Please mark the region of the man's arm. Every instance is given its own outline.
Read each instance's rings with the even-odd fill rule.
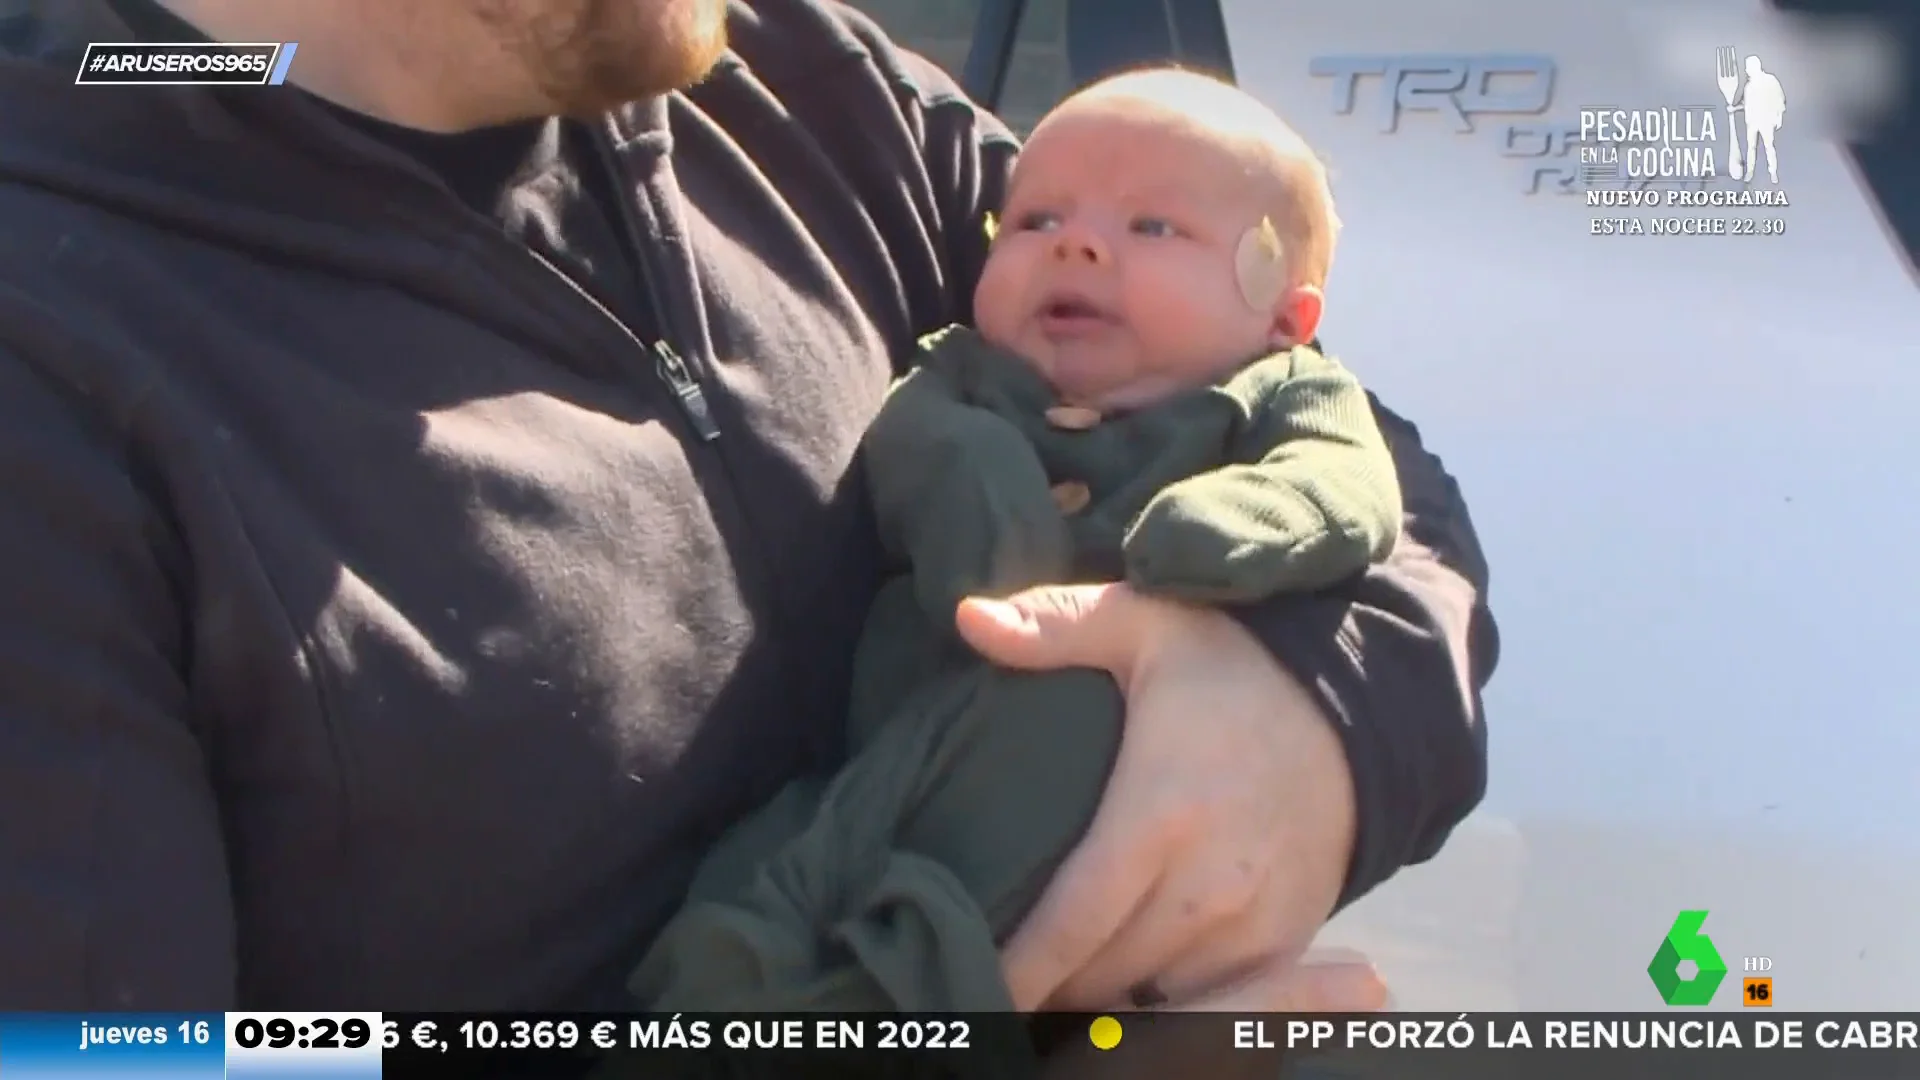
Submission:
[[[100,405],[77,391],[56,390],[23,360],[0,349],[0,1010],[221,1009],[232,1007],[235,983],[234,930],[219,819],[200,744],[189,725],[184,668],[191,633],[180,606],[184,560],[157,508],[143,496],[122,459],[119,436],[95,419]]]
[[[931,242],[941,284],[938,297],[909,288],[915,336],[930,333],[952,323],[972,325],[972,295],[990,246],[988,216],[1001,210],[1020,145],[1003,121],[973,103],[943,69],[918,54],[896,47],[869,17],[845,4],[835,4],[849,31],[872,57],[875,66],[892,87],[904,129],[913,133],[923,174],[907,181],[910,188],[926,187],[927,201],[916,224]]]
[[[1334,360],[1306,347],[1252,366],[1232,383],[1251,404],[1252,417],[1238,439],[1240,461],[1173,483],[1151,499],[1123,542],[1128,583],[1142,592],[1200,603],[1257,603],[1278,595],[1323,589],[1351,577],[1390,553],[1401,530],[1402,506],[1392,458],[1360,383]]]
[[[1353,773],[1358,802],[1358,836],[1341,905],[1351,902],[1408,864],[1429,858],[1484,794],[1486,764],[1479,696],[1495,665],[1498,635],[1486,602],[1487,572],[1480,545],[1455,482],[1422,445],[1416,428],[1373,402],[1395,464],[1406,507],[1402,535],[1392,555],[1334,593],[1283,598],[1235,612],[1238,618],[1315,695],[1336,727]],[[934,219],[924,224],[942,247],[948,308],[917,313],[921,332],[970,318],[970,296],[986,254],[985,215],[999,210],[1018,147],[1004,125],[967,101],[950,78],[929,62],[893,47],[863,17],[851,16],[848,25],[896,80],[907,123],[922,140],[922,156],[934,194]]]
[[[1461,492],[1438,458],[1424,448],[1417,428],[1369,396],[1395,464],[1404,503],[1402,534],[1391,556],[1337,591],[1235,609],[1233,615],[1264,642],[1280,662],[1313,694],[1339,733],[1352,773],[1358,810],[1355,849],[1339,905],[1344,908],[1405,866],[1430,859],[1485,792],[1486,748],[1480,698],[1498,660],[1498,631],[1487,602],[1488,568]]]

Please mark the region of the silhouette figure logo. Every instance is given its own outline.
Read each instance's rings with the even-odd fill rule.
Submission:
[[[1709,911],[1703,910],[1684,910],[1678,914],[1647,969],[1664,1002],[1671,1006],[1704,1006],[1710,1004],[1728,969],[1710,938],[1701,930]],[[1696,970],[1691,979],[1682,978],[1679,965],[1688,960],[1694,961]]]
[[[1784,92],[1779,79],[1765,69],[1758,55],[1748,55],[1741,64],[1734,46],[1722,46],[1717,50],[1716,65],[1717,83],[1726,102],[1728,114],[1728,164],[1730,177],[1752,184],[1758,169],[1758,151],[1764,150],[1769,184],[1779,184],[1776,145],[1776,135],[1783,121],[1786,104]],[[1744,125],[1737,122],[1736,113],[1744,113]],[[1744,130],[1744,156],[1740,137],[1742,126]]]

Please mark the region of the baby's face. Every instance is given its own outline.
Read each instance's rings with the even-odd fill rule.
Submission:
[[[1230,144],[1191,124],[1173,123],[1139,110],[1105,104],[1060,113],[1041,125],[1023,151],[975,297],[975,323],[986,338],[1027,358],[1067,401],[1106,410],[1136,408],[1184,388],[1212,382],[1253,357],[1289,341],[1273,310],[1256,309],[1244,298],[1235,272],[1235,250],[1244,234],[1261,222],[1269,188],[1249,177],[1249,164]]]

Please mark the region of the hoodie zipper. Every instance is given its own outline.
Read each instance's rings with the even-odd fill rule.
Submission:
[[[659,338],[649,343],[566,273],[539,256],[517,245],[508,245],[506,264],[520,273],[532,288],[548,289],[557,281],[630,347],[633,353],[651,360],[654,375],[672,392],[677,410],[703,441],[711,442],[719,438],[721,430],[704,390],[690,367],[668,341]]]
[[[673,392],[685,417],[703,441],[712,441],[720,438],[721,430],[699,381],[687,364],[663,337],[652,344],[658,373]]]
[[[689,340],[678,325],[658,280],[659,271],[649,257],[650,247],[625,196],[631,182],[607,133],[595,127],[589,135],[601,164],[616,193],[613,210],[618,219],[630,255],[653,310],[660,335],[649,345],[657,375],[672,393],[684,417],[703,441],[711,442],[721,437],[721,428],[704,391],[699,374],[672,344],[677,337],[683,343]]]

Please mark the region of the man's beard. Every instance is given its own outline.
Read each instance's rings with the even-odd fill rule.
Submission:
[[[513,31],[529,69],[556,115],[593,117],[618,106],[690,86],[703,78],[726,49],[725,0],[497,0],[493,6],[519,25],[501,29]]]

